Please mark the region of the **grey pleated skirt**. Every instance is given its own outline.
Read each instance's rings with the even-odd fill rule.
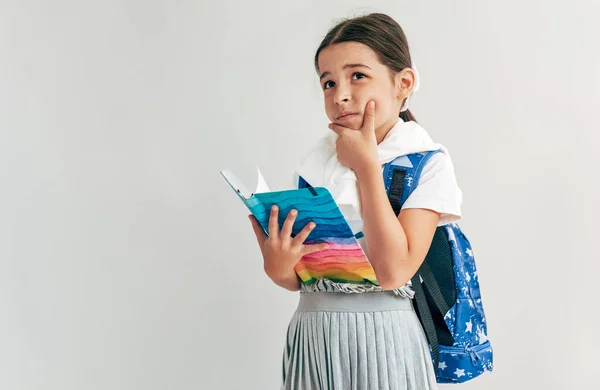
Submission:
[[[375,291],[356,294],[318,291],[314,292],[301,292],[299,305],[289,324],[283,359],[283,374],[281,390],[310,390],[314,389],[329,390],[387,390],[420,390],[437,389],[431,356],[426,337],[415,313],[410,298],[396,295],[392,292]]]

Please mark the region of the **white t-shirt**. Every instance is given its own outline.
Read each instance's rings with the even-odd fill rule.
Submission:
[[[452,162],[448,156],[442,153],[437,153],[424,165],[417,187],[406,200],[401,209],[417,208],[428,209],[441,213],[438,226],[456,222],[461,219],[462,192],[458,186]],[[358,241],[366,255],[369,256],[366,237],[362,236]]]
[[[443,153],[437,153],[430,158],[423,168],[417,187],[404,203],[401,209],[416,208],[429,209],[440,213],[441,214],[438,226],[450,223],[456,222],[461,219],[462,192],[458,186],[452,162],[449,156]],[[365,236],[357,240],[368,257],[368,251]],[[294,183],[298,184],[298,175],[294,174]]]
[[[448,156],[442,153],[437,153],[430,158],[423,168],[417,187],[407,199],[401,209],[414,208],[421,208],[428,209],[441,213],[439,226],[455,222],[461,219],[462,192],[458,186],[452,162]]]

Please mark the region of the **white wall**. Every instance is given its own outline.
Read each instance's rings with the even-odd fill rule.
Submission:
[[[451,149],[464,199],[462,224],[474,246],[496,364],[495,371],[461,387],[467,389],[562,389],[591,388],[598,384],[599,319],[596,287],[600,269],[597,245],[599,141],[600,64],[597,2],[502,1],[498,2],[465,1],[434,5],[405,1],[225,1],[217,2],[141,0],[92,2],[0,0],[0,389],[274,389],[278,386],[285,330],[299,297],[268,282],[245,209],[218,173],[229,167],[251,186],[257,163],[274,189],[290,187],[293,165],[306,149],[327,130],[321,92],[311,63],[317,44],[337,18],[373,11],[387,12],[403,25],[423,80],[412,110],[436,140]]]

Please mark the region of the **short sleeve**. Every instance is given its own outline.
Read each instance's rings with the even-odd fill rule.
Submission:
[[[403,205],[402,209],[415,208],[429,209],[441,213],[439,226],[455,222],[461,219],[462,192],[458,186],[452,162],[449,156],[441,152],[433,155],[423,168],[419,182],[416,188],[407,199]]]

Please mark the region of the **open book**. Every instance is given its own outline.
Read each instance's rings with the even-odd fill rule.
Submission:
[[[311,220],[317,224],[304,243],[309,244],[327,242],[330,246],[324,250],[305,255],[294,268],[303,283],[312,284],[320,278],[324,278],[340,283],[365,284],[378,284],[375,277],[375,273],[363,250],[349,225],[328,189],[324,187],[315,187],[277,191],[270,191],[262,175],[258,169],[258,182],[255,192],[249,192],[229,169],[221,170],[222,175],[250,211],[257,219],[267,235],[271,207],[275,204],[279,207],[279,228],[281,229],[288,213],[295,208],[298,212],[292,231],[292,236],[298,234]]]

